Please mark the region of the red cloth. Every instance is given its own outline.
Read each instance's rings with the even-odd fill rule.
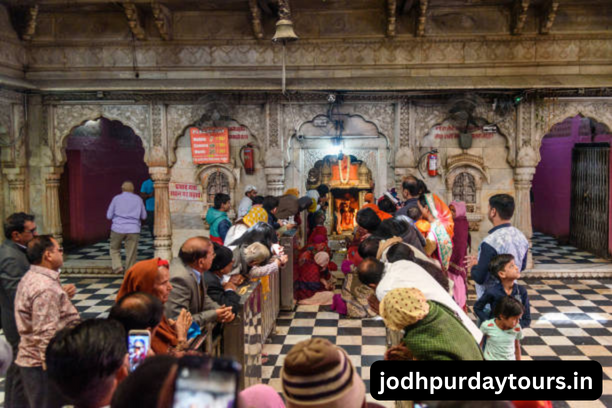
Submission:
[[[467,254],[467,250],[469,243],[469,225],[466,216],[459,216],[454,219],[454,235],[452,239],[453,243],[453,249],[450,261],[448,272],[454,283],[454,289],[453,297],[462,309],[466,304],[467,298],[467,272],[465,266],[465,258]]]
[[[296,281],[294,281],[295,297],[298,301],[312,297],[315,293],[326,290],[321,282],[320,283],[321,278],[327,278],[329,274],[327,270],[323,271],[322,268],[312,261],[305,261],[302,265],[298,267],[298,276]]]
[[[316,238],[319,237],[324,237],[324,241],[327,241],[327,231],[326,227],[322,226],[316,226],[311,232],[308,238],[307,244],[316,243],[315,239],[320,242],[320,238]]]
[[[224,244],[223,240],[219,237],[215,237],[211,235],[210,238],[211,241],[214,242],[215,242],[221,245],[225,245]]]
[[[553,408],[551,401],[511,401],[515,408]]]

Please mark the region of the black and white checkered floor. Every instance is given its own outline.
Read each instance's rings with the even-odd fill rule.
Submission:
[[[532,328],[525,330],[525,337],[522,346],[524,360],[573,360],[592,359],[601,362],[604,372],[604,394],[598,402],[554,402],[555,407],[612,407],[612,279],[582,280],[528,280],[519,282],[528,288],[532,307]],[[383,322],[375,319],[353,320],[340,317],[326,306],[298,306],[295,312],[283,312],[277,321],[276,333],[264,347],[264,352],[268,353],[268,360],[263,370],[264,381],[280,391],[280,369],[286,355],[294,343],[314,336],[325,337],[345,348],[369,389],[370,367],[373,362],[382,358],[385,348],[385,334]],[[63,283],[73,283],[79,288],[73,301],[80,312],[82,318],[106,317],[122,281],[120,278],[66,278]],[[474,302],[475,295],[472,288],[470,294],[470,305]],[[3,390],[3,379],[0,383],[0,390]]]
[[[110,240],[106,240],[90,245],[86,247],[77,249],[73,251],[67,251],[65,255],[65,263],[69,263],[71,261],[85,261],[94,260],[111,261],[109,249],[110,249]],[[149,259],[154,257],[154,250],[153,239],[148,231],[143,228],[138,244],[138,254],[137,259],[140,260]],[[122,245],[121,254],[122,252],[122,259],[125,259],[125,251]]]
[[[568,265],[575,264],[595,264],[610,263],[610,260],[600,258],[595,255],[568,245],[559,245],[559,243],[554,237],[546,235],[542,233],[534,231],[532,238],[532,250],[533,260],[535,264],[564,264]]]

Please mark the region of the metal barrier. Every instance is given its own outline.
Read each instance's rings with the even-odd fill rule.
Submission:
[[[400,331],[391,330],[388,328],[386,328],[386,342],[387,348],[400,344],[403,341],[404,333]],[[413,401],[395,401],[395,408],[413,408],[414,404]]]
[[[277,318],[280,311],[280,271],[269,275],[269,292],[263,294],[261,306],[262,316],[262,330],[263,340],[267,339],[273,331],[275,327]]]
[[[262,292],[260,282],[251,282],[245,294],[241,295],[240,307],[235,319],[231,322],[224,325],[221,341],[224,356],[232,358],[243,366],[240,378],[240,389],[262,383],[262,369],[261,358],[262,350],[265,339],[262,335]]]
[[[288,257],[288,263],[280,270],[280,310],[292,311],[295,307],[294,292],[294,282],[295,278],[294,274],[297,269],[297,253],[299,249],[299,233],[295,230],[288,230],[280,239],[280,243],[283,247],[285,253]]]

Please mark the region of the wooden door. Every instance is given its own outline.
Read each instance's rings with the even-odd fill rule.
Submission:
[[[576,144],[573,149],[572,156],[571,189],[570,244],[580,249],[585,250],[601,257],[609,258],[608,245],[609,219],[609,184],[610,148],[609,143],[593,143],[591,144]]]

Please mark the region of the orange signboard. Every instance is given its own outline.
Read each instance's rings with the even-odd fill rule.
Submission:
[[[228,128],[219,128],[213,127],[200,129],[192,126],[189,130],[191,140],[192,156],[194,164],[229,163],[229,149]]]

